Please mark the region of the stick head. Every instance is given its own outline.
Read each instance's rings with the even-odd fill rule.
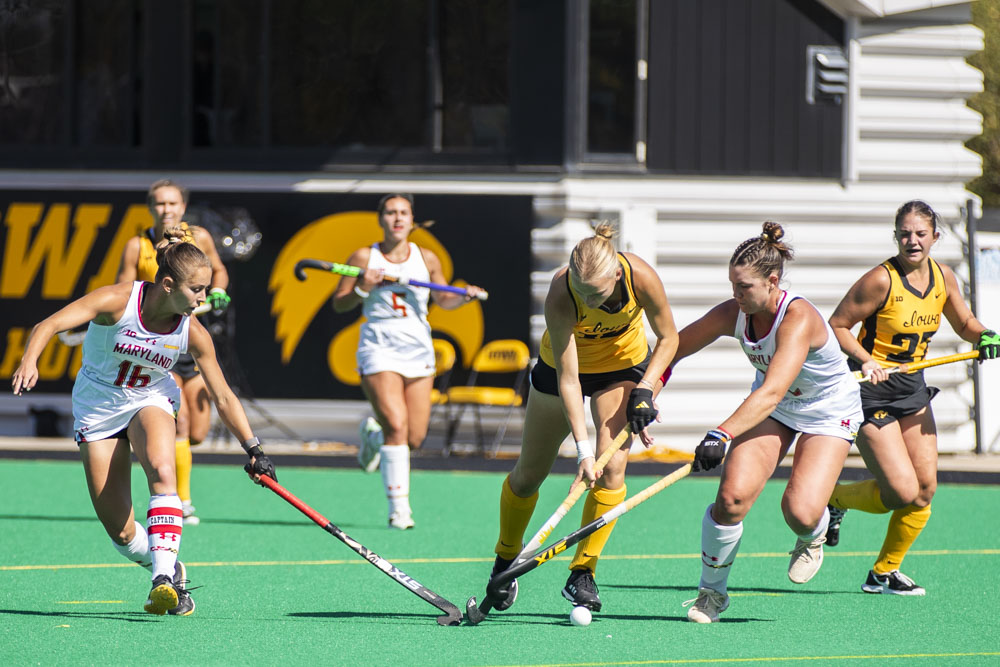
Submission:
[[[309,265],[306,260],[301,260],[296,263],[294,269],[294,273],[296,277],[299,281],[305,281],[307,276],[304,269]]]
[[[443,626],[459,626],[463,616],[456,606],[454,609],[449,611],[448,614],[437,617],[437,623]]]
[[[489,610],[488,605],[485,612],[480,609],[475,596],[473,596],[467,601],[466,605],[465,618],[470,625],[478,625],[486,616]],[[484,606],[488,604],[488,599],[484,601]]]

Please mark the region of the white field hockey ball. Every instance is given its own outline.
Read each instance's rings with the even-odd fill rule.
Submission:
[[[573,626],[587,626],[591,623],[592,617],[591,611],[586,606],[575,606],[570,615],[570,621]]]

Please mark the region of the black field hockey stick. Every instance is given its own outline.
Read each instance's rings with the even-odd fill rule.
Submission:
[[[311,259],[302,259],[297,262],[294,269],[295,277],[301,281],[306,280],[305,268],[314,269],[350,277],[356,277],[364,273],[364,269],[354,266]],[[412,280],[402,277],[384,275],[383,280],[400,284],[426,288],[434,290],[469,296],[469,292],[464,288],[416,280]],[[474,297],[485,302],[488,298],[488,293],[483,289]]]
[[[558,524],[583,494],[587,488],[587,483],[581,480],[572,487],[570,492],[557,509],[546,521],[512,563],[511,567],[518,565],[528,559],[541,546]],[[487,593],[480,605],[474,595],[466,602],[466,618],[469,623],[475,625],[482,621],[485,617],[501,600]],[[612,457],[626,442],[630,442],[631,430],[630,426],[626,425],[611,444],[596,461],[593,467],[595,473],[602,471]]]
[[[551,546],[535,553],[531,556],[499,573],[491,579],[487,587],[487,598],[483,604],[502,597],[499,590],[515,579],[535,569],[621,516],[669,486],[690,474],[693,465],[688,463],[666,476],[629,499],[619,504],[593,521],[566,536]],[[471,624],[478,624],[486,615],[479,608],[466,608],[466,615]]]
[[[456,626],[460,624],[462,615],[458,607],[424,586],[389,562],[350,537],[337,526],[307,505],[270,477],[266,475],[260,475],[261,482],[308,517],[318,525],[341,541],[366,560],[405,588],[441,611],[445,615],[437,617],[437,623],[446,626]]]

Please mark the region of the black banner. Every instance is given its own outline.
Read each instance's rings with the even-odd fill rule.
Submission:
[[[219,359],[232,383],[261,398],[361,398],[353,362],[361,309],[337,315],[329,302],[338,277],[312,271],[305,282],[296,281],[291,268],[302,257],[343,263],[355,249],[382,239],[375,211],[380,194],[249,193],[193,191],[185,219],[211,230],[230,275],[231,312],[219,319],[202,319],[215,335]],[[30,327],[73,300],[115,280],[126,240],[153,224],[141,192],[2,191],[0,197],[4,220],[0,235],[3,252],[0,270],[0,378],[9,379],[18,365]],[[466,366],[483,343],[499,338],[529,339],[532,206],[531,196],[497,196],[422,194],[415,197],[415,220],[435,220],[433,227],[415,230],[410,240],[437,253],[449,282],[478,284],[489,291],[490,299],[447,312],[433,305],[428,317],[436,336],[454,343],[460,364]],[[39,361],[39,392],[68,393],[80,362],[80,348],[53,339]],[[259,241],[249,237],[259,230]]]

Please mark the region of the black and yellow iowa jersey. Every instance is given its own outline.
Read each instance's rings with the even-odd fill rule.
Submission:
[[[565,276],[568,288],[576,309],[577,317],[574,333],[580,373],[603,373],[632,367],[644,360],[649,352],[642,315],[643,310],[636,298],[631,265],[622,254],[618,252],[618,260],[623,272],[620,280],[624,286],[625,299],[615,311],[609,312],[602,307],[588,308],[578,297],[570,285],[568,270]],[[542,337],[539,355],[542,361],[555,368],[555,361],[548,330]]]
[[[137,279],[149,282],[155,282],[155,277],[158,270],[158,265],[156,259],[156,250],[154,241],[152,237],[152,228],[141,233],[139,236],[140,247],[137,265]],[[184,232],[183,242],[195,243],[193,235],[186,222],[181,222],[181,228]]]
[[[940,326],[942,311],[947,299],[947,290],[940,267],[933,259],[929,259],[931,273],[929,283],[925,291],[921,293],[909,284],[897,259],[893,257],[882,263],[890,275],[890,288],[885,301],[875,312],[863,321],[858,336],[859,343],[883,366],[893,366],[921,360],[925,357],[928,343]]]

